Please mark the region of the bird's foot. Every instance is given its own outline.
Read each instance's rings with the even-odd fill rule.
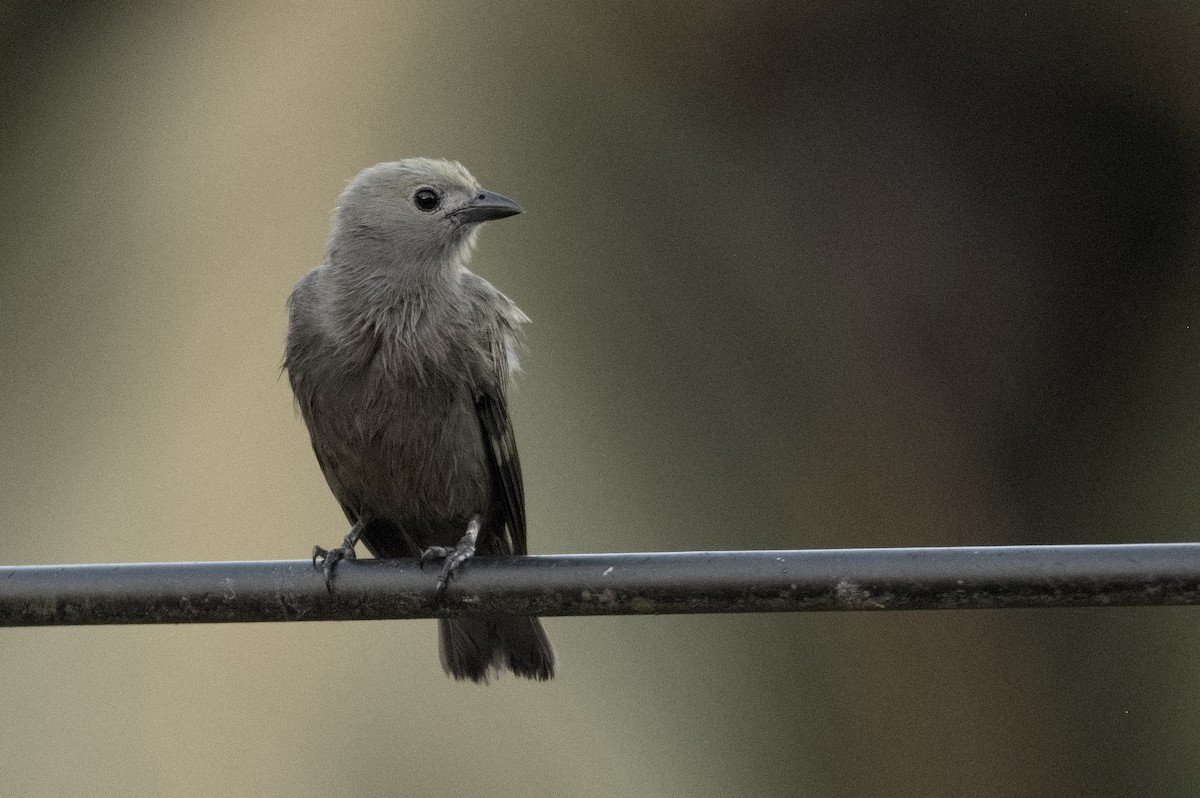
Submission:
[[[443,566],[436,585],[435,592],[438,597],[443,595],[450,580],[463,564],[475,554],[476,543],[480,529],[481,522],[479,516],[475,516],[469,523],[465,534],[453,548],[449,548],[441,546],[431,546],[425,549],[420,556],[419,563],[423,567],[426,562],[440,559],[444,560]]]
[[[313,568],[320,568],[323,572],[327,589],[331,594],[333,590],[333,577],[336,564],[342,560],[356,560],[355,546],[361,536],[362,524],[357,522],[345,537],[341,545],[333,549],[327,550],[319,546],[314,546],[312,556]],[[320,559],[321,564],[317,565]]]

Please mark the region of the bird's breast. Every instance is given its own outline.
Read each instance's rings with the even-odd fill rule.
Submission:
[[[313,445],[328,450],[338,470],[338,478],[360,512],[378,517],[444,517],[467,518],[486,509],[491,489],[482,438],[471,389],[466,381],[429,380],[373,369],[328,385],[318,398],[322,412],[313,415]]]

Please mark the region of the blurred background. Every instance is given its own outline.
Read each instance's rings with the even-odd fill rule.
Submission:
[[[528,213],[485,230],[474,266],[533,317],[522,385],[512,400],[528,491],[531,549],[538,553],[611,551],[1189,540],[1200,526],[1198,191],[1200,164],[1200,11],[1184,3],[903,2],[204,4],[6,3],[0,12],[0,526],[6,564],[298,558],[341,539],[346,522],[321,477],[280,367],[287,293],[321,259],[331,209],[343,185],[365,165],[415,154],[461,159],[486,186],[519,199]],[[483,690],[442,676],[432,622],[3,630],[0,794],[7,796],[726,796],[1195,795],[1200,787],[1200,615],[1189,609],[549,619],[562,675],[549,685],[504,679]]]

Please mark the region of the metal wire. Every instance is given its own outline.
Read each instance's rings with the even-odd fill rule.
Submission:
[[[1200,605],[1200,543],[1162,544],[644,553],[474,558],[461,569],[440,601],[434,591],[437,565],[422,570],[413,560],[347,560],[338,565],[331,593],[309,561],[281,561],[25,566],[0,567],[0,626],[396,619],[462,615],[610,615],[625,614],[1178,605]]]

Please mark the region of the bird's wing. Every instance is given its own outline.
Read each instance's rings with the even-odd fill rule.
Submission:
[[[476,398],[476,410],[491,468],[493,484],[504,523],[511,537],[512,553],[522,555],[527,553],[527,537],[523,480],[516,443],[507,407],[504,380],[500,384],[483,388]],[[502,339],[493,344],[493,357],[503,364],[508,355],[505,343]]]
[[[359,513],[354,507],[338,468],[336,459],[332,453],[324,450],[314,439],[313,444],[313,450],[321,470],[335,498],[339,503],[349,522],[353,525],[360,520]]]

